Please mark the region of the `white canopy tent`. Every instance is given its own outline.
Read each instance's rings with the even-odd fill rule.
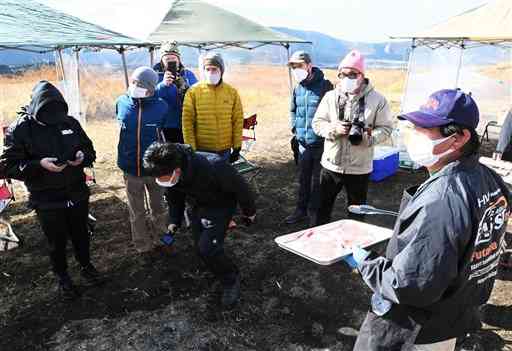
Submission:
[[[3,0],[0,4],[0,50],[10,49],[38,53],[55,52],[58,71],[64,85],[64,89],[70,91],[71,99],[67,97],[69,105],[76,105],[74,115],[83,122],[85,118],[82,114],[82,107],[80,101],[80,50],[85,49],[100,50],[111,49],[120,53],[124,74],[124,83],[128,86],[128,76],[125,50],[144,49],[149,51],[150,61],[152,65],[154,51],[165,41],[175,41],[180,45],[206,50],[220,48],[237,47],[251,50],[264,45],[279,45],[288,49],[291,43],[310,43],[278,32],[223,9],[198,0],[169,0],[169,10],[155,31],[145,39],[135,39],[112,31],[32,0],[20,2],[15,0]],[[69,54],[63,59],[63,52]]]
[[[444,88],[458,88],[472,93],[480,108],[481,118],[480,128],[491,120],[500,120],[506,110],[512,106],[512,0],[494,0],[482,6],[465,12],[427,30],[415,34],[395,37],[393,39],[412,39],[407,81],[401,107],[403,112],[417,109],[431,92]]]

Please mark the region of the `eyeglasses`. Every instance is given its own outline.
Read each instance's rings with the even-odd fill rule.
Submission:
[[[352,71],[348,73],[340,72],[338,74],[338,78],[342,79],[348,77],[346,78],[353,79],[357,79],[359,74],[360,73]]]

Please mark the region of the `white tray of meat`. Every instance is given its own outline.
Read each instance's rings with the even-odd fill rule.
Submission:
[[[297,232],[277,237],[275,241],[280,247],[321,265],[329,265],[341,260],[345,257],[352,253],[352,247],[357,246],[364,248],[388,239],[392,236],[392,230],[386,228],[368,224],[362,222],[351,220],[340,220],[331,223]]]

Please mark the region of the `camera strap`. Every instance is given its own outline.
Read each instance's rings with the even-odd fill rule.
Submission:
[[[344,99],[343,104],[341,101],[341,96],[342,95],[338,96],[338,120],[343,121],[345,117],[345,110],[347,102],[347,99]],[[356,116],[354,119],[358,119],[362,116],[364,121],[364,118],[365,106],[366,106],[365,102],[365,98],[363,95],[358,101],[358,108]],[[370,128],[372,127],[371,125]]]

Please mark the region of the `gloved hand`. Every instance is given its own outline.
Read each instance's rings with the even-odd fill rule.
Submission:
[[[370,252],[361,248],[356,246],[352,248],[353,252],[349,255],[344,258],[343,260],[352,268],[358,268],[361,262],[365,260],[370,254]]]
[[[234,148],[231,153],[230,155],[229,162],[232,163],[236,162],[239,159],[240,155],[240,148]]]

